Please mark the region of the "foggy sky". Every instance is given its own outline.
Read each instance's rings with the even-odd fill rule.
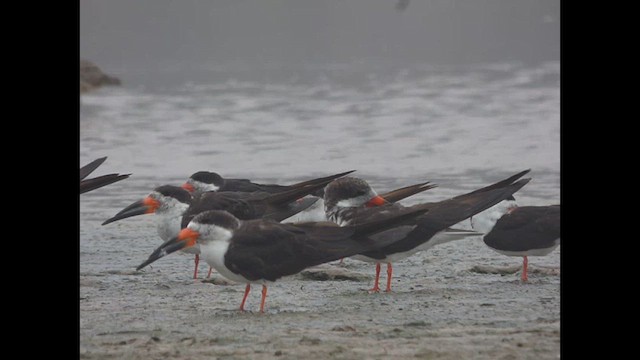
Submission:
[[[368,62],[449,64],[518,61],[530,63],[560,59],[560,2],[556,0],[412,0],[404,11],[396,11],[397,0],[229,0],[207,1],[181,0],[80,0],[80,57],[91,60],[108,71],[124,72],[146,69],[198,67],[208,64],[307,64]]]

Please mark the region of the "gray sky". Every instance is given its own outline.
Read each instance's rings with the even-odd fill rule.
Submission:
[[[136,69],[148,69],[197,67],[206,64],[288,64],[373,62],[394,63],[464,63],[518,61],[532,63],[559,59],[560,45],[559,15],[561,2],[554,0],[412,0],[404,11],[396,11],[397,0],[231,0],[205,1],[183,0],[80,0],[80,57],[91,60],[107,70],[128,71]]]

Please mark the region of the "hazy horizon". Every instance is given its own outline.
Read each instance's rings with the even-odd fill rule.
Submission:
[[[134,1],[114,0],[108,1],[82,0],[80,4],[80,57],[93,61],[106,71],[125,77],[163,71],[187,72],[218,67],[241,69],[255,67],[263,68],[296,67],[320,64],[402,65],[407,64],[460,64],[498,62],[536,63],[560,60],[560,3],[556,1],[498,0],[469,0],[411,1],[403,11],[396,10],[397,0],[287,1],[231,0],[210,2],[198,1],[140,0]]]

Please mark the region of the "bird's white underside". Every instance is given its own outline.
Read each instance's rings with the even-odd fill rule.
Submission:
[[[527,256],[545,256],[552,252],[560,243],[560,237],[553,242],[555,243],[551,246],[546,248],[532,249],[524,251],[508,251],[496,249],[491,247],[487,245],[491,249],[501,254],[508,256],[514,256],[518,257]]]

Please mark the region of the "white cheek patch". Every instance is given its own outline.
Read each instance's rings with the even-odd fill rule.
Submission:
[[[156,213],[164,215],[173,217],[180,216],[188,209],[189,205],[181,202],[171,197],[163,197],[159,200],[161,204],[156,211]]]
[[[203,191],[201,192],[212,191],[218,191],[220,187],[215,185],[216,184],[209,184],[197,181],[194,181],[193,184],[195,188],[200,189]]]
[[[232,237],[233,237],[233,233],[227,229],[221,227],[215,226],[213,228],[209,234],[209,237],[215,241],[229,242]]]
[[[189,207],[189,204],[186,204],[181,202],[174,199],[173,198],[169,206],[171,208],[171,212],[177,216],[182,216],[186,211]]]
[[[189,206],[172,198],[170,203],[163,206],[162,210],[158,209],[156,213],[158,215],[157,231],[161,239],[165,241],[173,237],[177,236],[181,229],[182,216]]]
[[[365,204],[374,197],[377,195],[370,196],[372,195],[367,195],[365,196],[359,196],[354,198],[346,199],[341,200],[337,202],[335,206],[339,208],[359,207]]]
[[[232,232],[222,227],[214,225],[209,225],[205,226],[198,226],[191,228],[201,234],[198,241],[203,243],[218,242],[223,242],[228,243],[233,236]]]

